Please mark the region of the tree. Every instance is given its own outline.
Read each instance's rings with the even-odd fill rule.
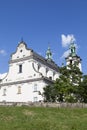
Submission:
[[[78,68],[76,64],[72,65],[71,63],[71,65],[62,67],[60,69],[60,74],[59,78],[55,81],[53,85],[49,86],[46,86],[44,89],[44,94],[46,101],[53,102],[57,101],[60,102],[76,102],[81,100],[81,94],[79,92],[79,88],[81,87],[80,85],[82,81],[82,73],[79,68]]]
[[[78,82],[77,82],[76,78],[77,80],[77,75],[74,73],[76,68],[74,67],[76,66],[70,65],[69,66],[61,67],[60,70],[61,75],[60,75],[59,79],[57,79],[55,84],[57,85],[55,85],[58,91],[58,101],[69,102],[76,102],[76,98],[77,88],[76,90]]]
[[[44,90],[43,94],[45,98],[44,99],[45,102],[55,102],[55,89],[53,85],[49,85],[43,88]]]
[[[83,79],[81,83],[80,85],[79,83],[79,92],[81,99],[80,97],[80,102],[82,102],[87,103],[87,75],[85,75],[84,74]]]

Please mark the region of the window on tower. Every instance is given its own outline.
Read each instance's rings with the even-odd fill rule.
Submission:
[[[70,65],[72,65],[72,60],[70,60]]]

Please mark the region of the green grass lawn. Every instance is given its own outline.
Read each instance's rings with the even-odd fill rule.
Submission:
[[[26,107],[0,107],[0,130],[87,130],[87,109],[85,108],[73,108],[75,109],[67,108],[48,108]]]

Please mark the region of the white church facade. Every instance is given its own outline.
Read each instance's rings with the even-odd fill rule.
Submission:
[[[49,47],[46,53],[46,58],[43,57],[35,52],[34,50],[27,48],[27,44],[23,41],[21,41],[18,45],[16,49],[15,53],[12,53],[10,58],[9,65],[9,71],[6,73],[1,75],[0,78],[0,102],[13,102],[11,103],[20,102],[25,102],[23,103],[32,102],[40,102],[44,100],[43,92],[43,88],[47,86],[47,85],[51,85],[57,78],[59,78],[60,73],[59,72],[59,67],[52,59],[52,54]],[[78,68],[79,66],[80,71],[82,71],[81,65],[81,61],[80,57],[76,54],[76,48],[74,43],[71,43],[70,46],[70,51],[69,55],[65,58],[66,62],[66,66],[68,66],[70,64],[77,64]]]
[[[12,53],[9,63],[9,69],[8,73],[6,73],[4,77],[0,79],[0,102],[37,102],[42,101],[44,100],[43,93],[43,88],[48,85],[53,83],[54,80],[59,77],[59,67],[55,64],[51,58],[51,53],[49,47],[46,55],[48,56],[45,58],[43,57],[38,54],[31,49],[27,48],[27,46],[25,42],[23,41],[21,41],[18,45],[15,53]]]

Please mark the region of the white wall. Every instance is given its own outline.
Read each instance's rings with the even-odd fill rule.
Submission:
[[[17,51],[14,53],[12,55],[11,59],[9,63],[9,70],[6,77],[6,74],[5,76],[0,84],[2,84],[9,83],[9,84],[14,82],[14,84],[12,85],[5,86],[1,86],[0,91],[0,101],[4,101],[3,100],[10,102],[26,102],[31,101],[33,102],[36,98],[38,102],[39,101],[44,99],[43,98],[41,94],[43,93],[43,86],[44,88],[47,84],[42,80],[40,81],[36,81],[37,79],[42,77],[42,76],[50,78],[51,76],[53,80],[59,77],[59,73],[53,70],[51,66],[51,68],[35,60],[31,57],[32,58],[26,58],[26,59],[24,58],[30,56],[34,53],[30,50],[26,49],[26,45],[22,43],[17,47]],[[29,82],[20,84],[17,84],[17,81],[25,81],[30,79],[33,79],[33,82]],[[21,87],[21,94],[17,94],[18,88],[19,87]],[[38,91],[34,92],[33,90],[35,85],[37,85],[37,87]],[[19,66],[22,65],[22,73],[19,73]],[[3,91],[6,90],[6,95],[3,95]],[[55,72],[55,76],[54,73],[54,71]],[[35,78],[35,82],[34,80]]]
[[[40,94],[39,96],[39,91],[42,95],[43,91],[43,87],[47,86],[46,85],[43,81],[40,82],[26,83],[14,85],[5,86],[0,89],[0,101],[15,102],[27,102],[31,101],[34,102],[34,98],[37,97],[37,101],[39,101],[43,100],[43,98]],[[18,89],[19,85],[21,88],[21,94],[18,94]],[[37,85],[37,91],[34,91],[34,85]],[[6,89],[6,95],[3,95],[3,90]]]

